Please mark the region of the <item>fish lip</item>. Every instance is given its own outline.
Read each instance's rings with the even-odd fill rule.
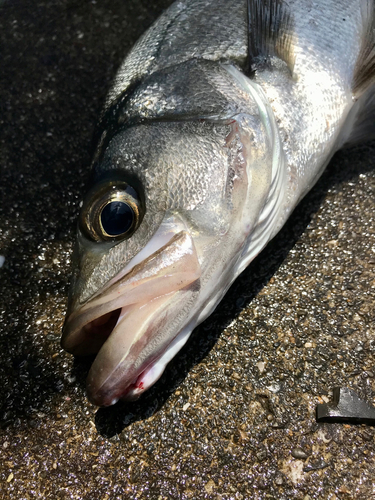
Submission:
[[[173,308],[176,303],[181,307],[183,298],[191,295],[196,283],[200,279],[201,269],[192,238],[187,231],[179,231],[165,244],[144,260],[131,268],[125,275],[121,272],[118,279],[113,279],[111,285],[106,287],[67,317],[65,324],[61,343],[63,348],[75,355],[97,354],[90,371],[87,382],[87,390],[90,401],[99,406],[108,406],[120,399],[136,399],[135,395],[128,395],[135,386],[139,377],[163,356],[164,351],[179,333],[180,328],[175,332],[163,324],[164,317],[173,318],[177,314]],[[118,318],[116,324],[103,338],[90,338],[97,320],[109,314],[110,320],[116,312]],[[155,350],[146,356],[141,364],[135,362],[139,354],[143,355],[145,338],[154,341],[153,330],[159,335],[161,329],[165,329],[168,333],[159,346],[157,338]],[[114,353],[114,371],[110,372],[111,356],[110,349],[114,350],[113,343],[120,338],[120,345],[125,344],[123,357]],[[131,330],[128,317],[136,318],[135,335]],[[165,254],[170,257],[164,264]],[[127,327],[126,331],[122,324],[124,320]],[[150,322],[148,316],[149,312],[151,316]]]

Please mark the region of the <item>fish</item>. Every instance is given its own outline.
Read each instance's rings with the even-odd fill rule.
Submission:
[[[99,406],[111,406],[119,400],[135,400],[158,380],[169,362],[185,344],[194,328],[211,314],[235,279],[276,235],[304,195],[314,186],[337,149],[375,138],[375,9],[373,0],[179,0],[172,4],[138,41],[120,67],[98,121],[96,147],[92,163],[93,180],[83,200],[78,222],[71,290],[61,342],[63,348],[76,356],[96,355],[87,378],[88,400]]]

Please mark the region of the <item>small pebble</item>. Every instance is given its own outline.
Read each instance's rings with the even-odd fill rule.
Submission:
[[[309,456],[300,448],[296,448],[292,450],[291,453],[292,456],[297,459],[305,459]]]
[[[325,462],[323,459],[319,459],[315,461],[312,461],[307,465],[303,468],[303,471],[306,472],[323,469],[329,466],[329,463]]]
[[[279,486],[281,486],[283,483],[283,477],[281,476],[277,476],[275,480],[275,484]]]

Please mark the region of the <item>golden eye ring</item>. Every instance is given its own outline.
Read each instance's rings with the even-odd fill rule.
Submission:
[[[83,205],[80,218],[80,225],[82,230],[93,240],[98,242],[105,241],[119,241],[130,237],[136,230],[139,226],[144,212],[141,202],[135,190],[125,182],[109,183],[102,186],[94,192],[90,192]]]

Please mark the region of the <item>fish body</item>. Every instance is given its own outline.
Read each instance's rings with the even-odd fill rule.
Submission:
[[[64,348],[76,355],[97,354],[87,379],[89,400],[99,405],[111,405],[119,399],[135,399],[159,378],[168,362],[184,345],[193,329],[213,311],[232,282],[281,228],[299,201],[314,185],[334,153],[345,144],[374,136],[375,90],[374,0],[291,0],[287,3],[280,0],[184,0],[175,2],[142,37],[122,64],[108,97],[98,128],[98,145],[93,161],[94,182],[83,203],[79,220],[72,288],[62,342]]]

